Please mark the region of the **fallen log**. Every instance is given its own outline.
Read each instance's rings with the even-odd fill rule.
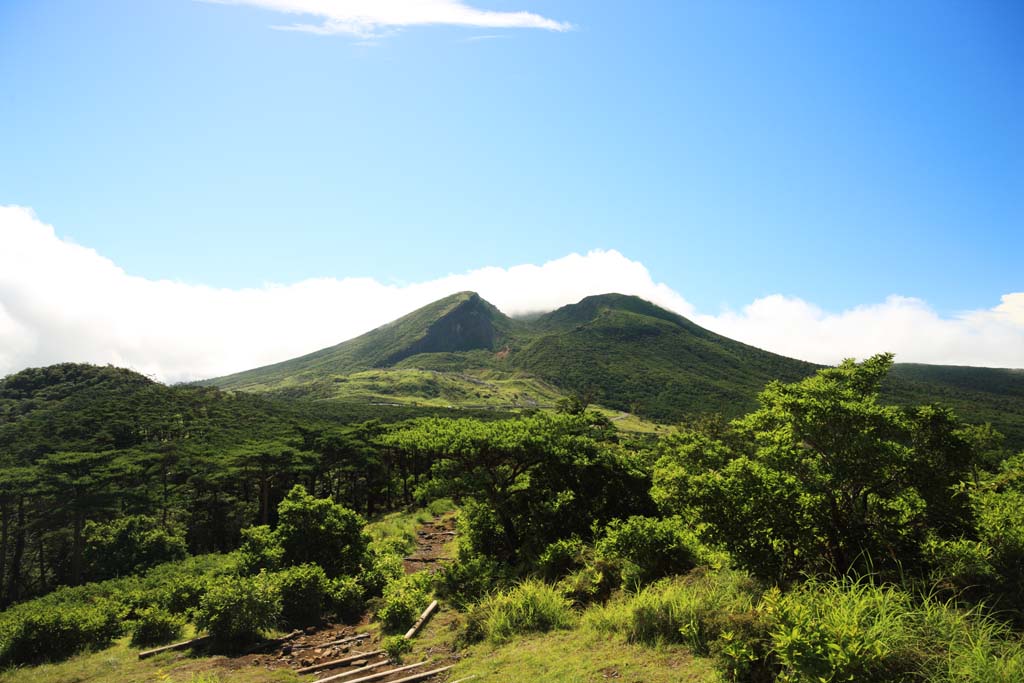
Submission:
[[[366,653],[357,653],[343,658],[320,663],[302,668],[297,671],[299,673],[306,673],[323,669],[340,667],[351,663],[352,662],[384,654],[384,650],[378,650]]]
[[[160,653],[169,651],[182,650],[205,642],[209,640],[211,636],[207,635],[196,638],[190,640],[168,645],[145,651],[140,651],[138,655],[139,659],[145,659]]]
[[[422,666],[427,663],[427,659],[417,663],[380,672],[348,681],[347,683],[365,683],[387,677],[399,672],[408,670]],[[349,672],[321,679],[312,683],[327,683],[349,676]]]
[[[407,632],[404,637],[408,640],[414,637],[418,631],[426,622],[437,607],[439,603],[435,600],[433,600],[424,611],[419,618]]]

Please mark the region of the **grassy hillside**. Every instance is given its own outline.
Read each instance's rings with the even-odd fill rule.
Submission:
[[[512,359],[514,366],[544,378],[570,392],[593,396],[595,401],[614,408],[632,411],[658,419],[672,421],[696,414],[716,412],[734,417],[753,408],[755,395],[772,379],[793,381],[813,373],[817,366],[766,352],[717,335],[689,321],[635,297],[608,295],[588,298],[539,319],[534,325],[544,332]]]
[[[974,423],[990,423],[1007,438],[1007,445],[1016,451],[1024,447],[1024,370],[916,364],[896,364],[883,386],[883,397],[900,405],[917,405],[931,401],[950,407],[965,420]]]
[[[419,354],[443,352],[463,352],[478,349],[493,350],[510,335],[517,324],[473,292],[462,292],[440,300],[352,340],[298,358],[201,383],[228,389],[262,391],[283,388],[320,379],[326,376],[392,366],[411,356]]]
[[[818,366],[772,353],[723,337],[638,297],[613,294],[593,296],[550,313],[521,320],[510,319],[474,293],[464,292],[440,300],[353,340],[288,361],[205,382],[210,385],[286,398],[328,399],[356,405],[392,404],[442,407],[519,409],[550,405],[563,396],[579,395],[612,411],[630,412],[660,422],[675,422],[712,412],[734,417],[754,408],[756,395],[770,380],[794,381],[813,373]],[[966,422],[991,423],[1007,436],[1011,448],[1024,448],[1024,371],[899,364],[885,384],[884,399],[907,406],[936,402],[951,406]]]

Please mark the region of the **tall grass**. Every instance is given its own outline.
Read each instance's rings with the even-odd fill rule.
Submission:
[[[623,634],[629,641],[654,645],[683,643],[699,654],[711,655],[724,678],[733,681],[780,681],[786,683],[933,681],[937,683],[1005,683],[1024,681],[1024,647],[1019,636],[1005,624],[975,611],[965,611],[931,596],[916,595],[897,586],[875,584],[869,579],[811,580],[784,594],[776,589],[763,592],[746,575],[735,571],[698,572],[662,581],[631,595],[624,594],[602,606],[593,606],[583,614],[582,627],[599,632]]]
[[[505,592],[496,593],[483,599],[469,612],[466,638],[471,641],[486,639],[493,643],[501,643],[516,635],[572,628],[577,622],[577,616],[568,600],[552,586],[537,580],[528,580]]]

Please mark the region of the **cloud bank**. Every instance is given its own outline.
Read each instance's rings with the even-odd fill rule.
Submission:
[[[528,28],[562,32],[572,29],[571,24],[524,11],[498,11],[478,9],[458,0],[205,0],[219,4],[246,5],[288,14],[316,17],[321,23],[296,23],[273,27],[278,29],[300,31],[326,35],[345,34],[366,38],[399,28],[423,25],[444,25],[489,28]]]
[[[776,295],[760,299],[739,311],[713,315],[701,314],[677,292],[653,279],[644,265],[613,250],[574,254],[543,264],[484,268],[411,285],[386,285],[369,278],[318,278],[291,284],[232,290],[134,276],[93,250],[64,239],[26,207],[0,207],[0,376],[28,367],[68,361],[126,366],[167,382],[218,376],[286,359],[346,340],[456,291],[474,290],[510,315],[550,310],[593,294],[616,292],[637,295],[685,316],[714,331],[775,352],[822,363],[835,363],[845,357],[864,357],[883,350],[896,352],[900,361],[1024,368],[1024,293],[1007,294],[997,306],[951,318],[940,317],[924,301],[899,297],[838,313],[826,312],[803,300]]]

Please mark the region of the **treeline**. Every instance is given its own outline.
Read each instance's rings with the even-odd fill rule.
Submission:
[[[413,490],[429,469],[429,462],[378,444],[386,420],[400,420],[437,411],[377,407],[289,403],[195,386],[166,387],[125,369],[65,364],[24,371],[0,380],[0,605],[7,605],[62,585],[74,585],[131,573],[165,560],[238,548],[242,529],[253,524],[276,524],[277,505],[295,484],[367,514],[411,503]]]

